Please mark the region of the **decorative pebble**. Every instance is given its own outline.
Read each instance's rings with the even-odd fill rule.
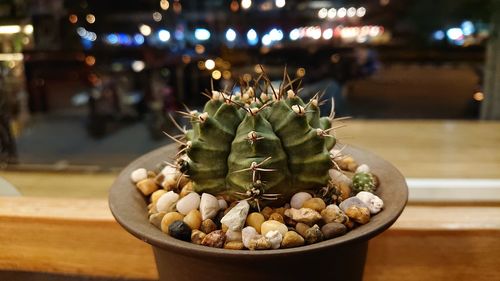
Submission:
[[[356,197],[360,199],[367,206],[370,211],[371,215],[379,213],[382,209],[384,205],[383,200],[377,196],[369,192],[362,191],[357,194]]]
[[[292,208],[285,211],[285,215],[289,217],[298,222],[300,222],[308,224],[312,224],[321,219],[321,215],[316,211],[312,209],[308,208],[305,208],[297,209]]]
[[[147,177],[150,178],[154,179],[157,175],[156,174],[154,171],[147,171]]]
[[[191,239],[191,229],[187,224],[180,220],[177,220],[170,224],[168,228],[169,235],[180,240],[187,241],[189,242]]]
[[[155,204],[151,203],[148,206],[148,215],[152,215],[153,214],[158,213],[158,211]]]
[[[176,168],[169,165],[168,165],[163,168],[161,172],[160,172],[163,177],[163,180],[161,184],[165,190],[171,190],[173,189],[177,186],[178,180],[177,178],[178,172]]]
[[[336,161],[336,162],[342,170],[347,170],[353,172],[355,171],[358,165],[357,164],[353,157],[349,156],[347,156],[337,160]]]
[[[267,232],[275,230],[281,233],[281,235],[284,235],[288,230],[287,226],[284,224],[280,222],[273,220],[269,220],[262,223],[261,228],[261,233],[262,235],[266,235]]]
[[[305,201],[306,201],[312,198],[312,195],[306,192],[298,192],[293,195],[290,201],[291,208],[298,209],[300,209]]]
[[[174,211],[176,202],[179,198],[179,195],[173,191],[170,191],[160,196],[161,197],[157,200],[156,207],[159,212],[169,212]]]
[[[288,231],[284,236],[281,245],[282,248],[289,248],[296,247],[304,245],[305,241],[303,237],[296,232],[294,231]]]
[[[278,221],[284,224],[285,224],[283,216],[279,213],[277,212],[270,214],[269,220],[273,220]]]
[[[161,229],[161,224],[162,220],[166,213],[164,212],[160,212],[153,214],[149,216],[149,222],[158,228]]]
[[[200,228],[201,231],[207,234],[212,232],[216,230],[217,230],[217,226],[211,219],[207,219],[202,221]]]
[[[324,237],[318,225],[314,225],[314,226],[307,229],[305,233],[305,237],[304,237],[307,244],[311,244],[319,242],[324,240]]]
[[[182,188],[180,194],[179,194],[181,198],[182,198],[186,196],[194,191],[193,185],[191,181],[188,181]]]
[[[141,168],[134,170],[131,174],[131,178],[132,182],[137,183],[143,180],[148,178],[148,174],[147,170],[143,168]]]
[[[199,230],[193,230],[191,234],[191,242],[200,246],[203,239],[206,235],[206,234]]]
[[[265,238],[270,242],[272,250],[273,249],[277,249],[280,247],[283,237],[283,236],[280,232],[276,230],[271,230],[273,231],[270,231],[265,234]]]
[[[217,199],[217,198],[212,195],[207,193],[203,193],[201,197],[200,205],[199,206],[202,217],[202,220],[210,219],[215,217],[217,214],[219,210],[219,203]]]
[[[252,212],[254,213],[249,214],[246,219],[246,224],[253,227],[259,234],[261,231],[261,226],[264,221],[265,221],[265,216],[260,213],[256,212]]]
[[[356,168],[355,173],[369,173],[370,171],[370,167],[366,164],[362,164],[360,165]]]
[[[185,216],[183,220],[192,230],[196,230],[200,229],[202,223],[201,214],[198,210],[194,209],[195,210],[192,210]]]
[[[226,242],[237,241],[242,241],[242,232],[240,231],[235,231],[230,230],[226,231]]]
[[[221,219],[221,223],[225,224],[230,230],[237,231],[241,230],[243,227],[247,218],[248,213],[250,208],[250,206],[246,200],[242,200],[234,207]]]
[[[318,212],[320,212],[327,207],[324,201],[320,198],[315,197],[317,198],[312,198],[304,202],[301,208],[309,208],[314,210]]]
[[[352,180],[343,173],[335,169],[330,169],[329,171],[329,175],[333,182],[334,183],[344,183],[350,186],[352,184]]]
[[[357,223],[364,224],[368,223],[370,219],[370,212],[368,208],[366,207],[362,207],[352,205],[345,212],[346,215]]]
[[[229,241],[231,242],[226,242],[224,245],[224,249],[236,250],[240,250],[244,249],[244,246],[242,242],[240,241]]]
[[[310,228],[310,226],[306,224],[302,223],[297,223],[295,227],[295,230],[303,237],[305,237],[306,230]]]
[[[143,195],[148,196],[159,188],[153,179],[148,179],[150,178],[139,181],[136,185],[139,190],[140,190]]]
[[[178,201],[177,200],[176,208],[179,213],[186,215],[192,210],[194,210],[198,209],[200,202],[200,197],[197,193],[193,192],[192,192],[182,198]]]
[[[224,217],[225,213],[223,210],[220,210],[216,215],[214,218],[212,218],[213,221],[216,225],[219,230],[223,225],[221,222],[221,219]]]
[[[271,217],[272,214],[277,213],[283,217],[284,215],[284,211],[287,209],[283,207],[279,207],[281,208],[277,208],[273,209],[274,212],[269,216]],[[267,220],[272,219],[270,218]]]
[[[242,241],[245,247],[248,248],[249,248],[249,244],[252,239],[260,237],[259,233],[251,226],[246,226],[248,227],[243,228],[241,234],[242,232]]]
[[[222,248],[224,245],[226,237],[225,236],[224,232],[221,230],[217,230],[211,232],[204,237],[201,243],[201,245],[217,248]]]
[[[250,239],[248,246],[248,249],[253,250],[264,250],[269,249],[273,246],[272,245],[269,240],[265,237],[263,236],[261,236],[256,239]]]
[[[220,198],[222,199],[218,199],[219,206],[220,210],[224,210],[228,208],[228,204],[227,203],[224,199]]]
[[[156,205],[157,202],[160,197],[167,192],[167,191],[163,189],[160,189],[156,191],[151,194],[150,200],[152,204]]]
[[[266,220],[268,220],[270,215],[274,212],[273,209],[267,206],[265,207],[263,207],[265,208],[261,210],[261,214],[263,215]]]
[[[349,207],[355,205],[353,206],[367,207],[363,201],[362,201],[357,197],[351,197],[343,201],[339,204],[339,208],[345,213],[346,211]]]
[[[347,232],[347,228],[344,224],[333,222],[325,224],[321,227],[321,231],[326,239],[329,239],[340,236],[346,233]]]
[[[330,223],[334,222],[339,223],[345,223],[348,219],[347,217],[338,206],[334,204],[329,204],[322,212],[321,210],[321,215],[325,223]]]
[[[164,215],[162,220],[161,223],[161,230],[166,233],[168,234],[170,232],[168,232],[170,224],[178,220],[183,220],[183,218],[184,216],[177,212],[169,212]]]
[[[340,197],[341,201],[348,199],[350,197],[351,197],[352,190],[350,186],[351,185],[349,185],[345,183],[338,183],[337,186],[337,188],[340,192]]]

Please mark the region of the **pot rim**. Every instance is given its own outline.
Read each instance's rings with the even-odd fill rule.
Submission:
[[[343,150],[349,154],[353,155],[355,159],[362,158],[367,161],[357,163],[365,163],[369,165],[374,173],[380,180],[380,185],[375,194],[382,198],[384,202],[384,209],[379,213],[371,218],[367,224],[358,226],[342,236],[317,243],[294,248],[251,251],[247,250],[230,250],[203,246],[179,240],[169,236],[151,224],[147,217],[147,207],[146,199],[137,189],[130,179],[130,173],[137,168],[145,168],[150,170],[169,155],[174,155],[177,147],[175,144],[170,144],[150,152],[136,159],[123,169],[112,185],[109,194],[109,206],[112,213],[119,224],[129,232],[141,240],[154,246],[181,254],[190,255],[195,254],[220,258],[244,257],[248,258],[269,257],[310,253],[346,244],[369,240],[387,229],[395,222],[402,212],[407,202],[408,196],[408,189],[404,177],[392,164],[370,152],[349,145]]]

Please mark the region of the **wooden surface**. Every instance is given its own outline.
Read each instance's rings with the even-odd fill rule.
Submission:
[[[0,270],[19,270],[64,273],[98,276],[141,278],[154,280],[157,276],[151,248],[124,231],[113,219],[109,211],[105,200],[95,199],[12,198],[0,198]],[[370,242],[365,281],[420,280],[438,280],[445,281],[476,280],[481,281],[500,280],[500,273],[497,268],[500,263],[500,207],[420,206],[409,206],[393,227]]]

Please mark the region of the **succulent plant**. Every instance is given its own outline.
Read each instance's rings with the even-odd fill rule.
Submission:
[[[320,117],[319,98],[317,94],[307,102],[297,95],[298,91],[292,88],[300,78],[291,80],[285,70],[283,81],[278,89],[274,89],[266,75],[262,75],[251,83],[241,87],[242,93],[238,93],[212,90],[202,112],[190,111],[182,113],[190,119],[192,129],[188,130],[183,129],[183,139],[175,141],[181,144],[177,165],[193,182],[195,191],[209,193],[235,199],[254,199],[259,202],[281,198],[288,199],[298,191],[313,190],[326,186],[329,179],[328,170],[333,167],[330,151],[336,143],[335,137],[331,134],[334,115],[333,108],[329,116]]]
[[[352,184],[353,192],[356,194],[361,191],[374,192],[377,186],[377,179],[372,173],[358,172],[359,173],[355,173],[352,179]]]

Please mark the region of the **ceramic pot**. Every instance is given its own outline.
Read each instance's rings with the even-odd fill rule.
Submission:
[[[172,238],[149,223],[147,216],[147,201],[130,180],[130,173],[139,167],[153,170],[158,163],[172,159],[177,150],[176,145],[169,145],[144,155],[131,163],[120,174],[112,186],[109,195],[109,206],[117,221],[129,232],[153,247],[159,276],[161,281],[173,280],[177,281],[188,280],[212,280],[216,281],[231,280],[243,281],[270,280],[326,280],[361,281],[367,252],[368,241],[391,226],[402,212],[407,201],[408,191],[405,179],[394,166],[374,154],[358,148],[348,147],[343,151],[353,156],[358,163],[364,163],[369,165],[373,173],[379,177],[380,185],[376,194],[383,199],[385,206],[383,211],[372,217],[369,223],[358,227],[340,237],[314,244],[295,248],[257,251],[217,249],[193,244]]]

